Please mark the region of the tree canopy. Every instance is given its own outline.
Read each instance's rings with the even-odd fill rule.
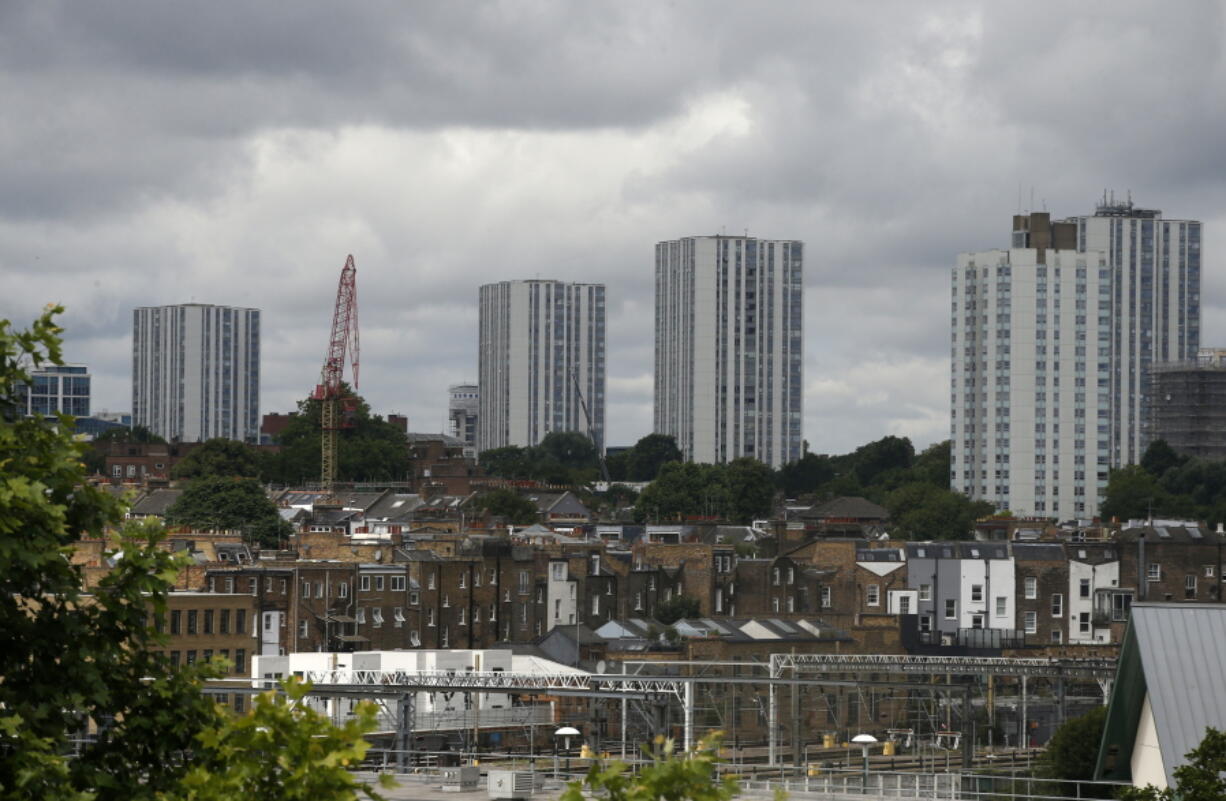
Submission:
[[[0,664],[0,797],[111,801],[208,801],[240,797],[334,801],[352,798],[357,782],[334,767],[364,750],[362,734],[373,729],[373,709],[365,707],[354,724],[338,729],[304,711],[287,721],[275,708],[279,702],[257,703],[254,717],[237,719],[201,692],[202,681],[220,674],[216,663],[175,666],[159,651],[169,640],[146,621],[164,619],[169,591],[185,559],[159,547],[162,532],[154,524],[125,523],[123,502],[85,483],[81,446],[53,422],[16,415],[17,384],[30,381],[26,365],[61,364],[60,333],[52,308],[27,331],[13,331],[8,321],[0,321],[0,629],[4,637]],[[81,567],[67,558],[79,537],[111,538],[113,568],[86,594]],[[70,739],[90,725],[91,739],[71,745]],[[266,744],[262,751],[248,747],[257,741]]]
[[[590,439],[582,433],[563,431],[548,433],[538,445],[528,447],[510,446],[484,451],[479,456],[479,463],[488,475],[512,480],[531,480],[560,485],[578,485],[598,480],[600,476],[597,450]]]
[[[1220,801],[1226,797],[1226,733],[1209,727],[1200,744],[1186,755],[1188,762],[1174,769],[1175,786],[1160,790],[1151,785],[1144,788],[1124,788],[1119,797],[1125,801]]]
[[[474,507],[492,516],[501,517],[510,523],[517,525],[529,525],[538,521],[538,508],[534,503],[513,490],[504,488],[499,488],[485,492],[473,499]]]
[[[171,477],[177,479],[189,479],[218,476],[233,477],[257,477],[260,473],[260,459],[257,453],[251,446],[239,441],[223,438],[214,438],[203,443],[191,450],[189,454],[177,463],[172,471]]]
[[[654,480],[658,475],[662,466],[670,462],[682,462],[682,455],[673,436],[654,433],[641,437],[626,455],[626,480],[638,482]]]
[[[291,534],[291,526],[281,518],[276,507],[257,480],[249,478],[217,476],[206,476],[192,481],[173,505],[167,511],[166,518],[167,524],[188,526],[200,530],[241,530],[245,541],[267,547],[275,547]]]
[[[1107,707],[1100,705],[1084,715],[1069,720],[1059,727],[1047,745],[1041,759],[1040,772],[1046,778],[1071,781],[1082,780],[1090,781],[1094,778],[1099,746],[1106,719]],[[1096,798],[1110,797],[1109,789],[1099,785],[1087,785],[1080,788],[1081,797]],[[1063,795],[1058,790],[1051,795]]]
[[[372,413],[368,404],[361,397],[356,397],[355,409],[346,417],[350,425],[340,430],[338,440],[337,481],[381,481],[406,480],[410,473],[410,459],[405,432],[397,426]],[[322,440],[320,401],[308,398],[298,403],[299,413],[291,418],[285,429],[275,438],[281,452],[264,455],[260,474],[266,482],[288,485],[320,481]],[[346,384],[343,391],[352,393]]]
[[[1146,518],[1150,515],[1204,520],[1211,525],[1226,521],[1226,462],[1177,455],[1164,441],[1157,440],[1148,447],[1139,464],[1122,467],[1111,472],[1101,510],[1102,517],[1123,520]]]

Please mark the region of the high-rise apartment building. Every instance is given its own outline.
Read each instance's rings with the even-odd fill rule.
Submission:
[[[571,283],[553,280],[521,280],[486,284],[480,287],[478,409],[478,451],[507,446],[534,446],[550,431],[588,432],[589,426],[580,398],[580,392],[590,415],[590,428],[596,447],[603,447],[605,422],[605,287],[601,284]]]
[[[1094,215],[1053,222],[1047,212],[1014,216],[1011,249],[961,254],[952,275],[951,320],[951,487],[1019,514],[1072,518],[1096,516],[1110,468],[1138,461],[1149,441],[1151,365],[1161,361],[1183,359],[1199,345],[1199,223],[1161,220],[1160,213],[1104,201]]]
[[[246,441],[259,440],[260,310],[194,303],[159,307],[142,307],[134,310],[133,345],[133,422],[171,441],[195,442],[218,437]]]
[[[448,387],[449,396],[448,415],[451,435],[464,441],[467,446],[466,450],[475,450],[477,443],[477,426],[479,407],[479,387],[475,384],[458,384]]]
[[[82,418],[90,416],[91,380],[87,366],[76,364],[50,365],[30,370],[31,385],[19,387],[19,403],[25,415],[47,417],[60,413]]]
[[[775,467],[800,458],[802,438],[803,243],[797,241],[709,235],[662,242],[656,245],[655,276],[655,337],[654,432],[673,436],[686,460],[703,463],[723,463],[747,455]]]

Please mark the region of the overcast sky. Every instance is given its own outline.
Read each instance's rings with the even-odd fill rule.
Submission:
[[[263,309],[262,411],[288,411],[318,380],[339,271],[349,252],[357,259],[362,345],[361,391],[378,411],[408,414],[412,431],[443,430],[448,384],[477,378],[477,287],[484,282],[535,277],[604,282],[608,287],[608,443],[631,444],[652,426],[653,246],[658,240],[723,232],[805,240],[805,437],[816,452],[843,452],[886,434],[908,435],[920,446],[948,437],[948,274],[958,252],[1007,246],[1011,214],[1034,206],[1059,216],[1088,213],[1106,188],[1173,216],[1205,221],[1204,345],[1226,345],[1226,35],[1222,3],[1042,3],[521,2],[68,3],[0,3],[0,316],[27,322],[49,301],[66,305],[67,359],[91,366],[95,411],[131,408],[131,308],[194,301]]]

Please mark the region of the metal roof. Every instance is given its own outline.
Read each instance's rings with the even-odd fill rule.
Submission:
[[[1226,695],[1221,691],[1226,685],[1226,604],[1172,604],[1132,604],[1131,617],[1169,785],[1174,787],[1173,769],[1187,762],[1183,756],[1200,744],[1207,726],[1226,730]]]

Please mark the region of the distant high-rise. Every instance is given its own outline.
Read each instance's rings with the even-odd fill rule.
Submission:
[[[22,410],[25,415],[47,417],[60,413],[84,418],[90,416],[91,379],[87,366],[75,364],[52,365],[30,370],[31,385],[19,388]]]
[[[554,280],[521,280],[488,284],[480,287],[480,313],[477,441],[479,451],[506,446],[534,446],[548,433],[556,431],[588,432],[588,426],[575,385],[580,389],[590,412],[593,438],[598,447],[603,447],[605,419],[605,287],[601,284],[568,283]]]
[[[686,460],[704,463],[722,463],[747,455],[777,468],[801,457],[802,428],[803,244],[798,241],[726,236],[688,237],[657,244],[655,264],[655,349],[654,432],[673,436]]]
[[[1053,222],[1047,212],[1014,216],[1011,249],[961,254],[952,274],[951,321],[951,488],[1019,514],[1083,519],[1097,515],[1110,468],[1138,462],[1151,438],[1151,366],[1164,361],[1182,361],[1194,356],[1199,345],[1200,223],[1162,220],[1160,213],[1104,200],[1093,215]]]
[[[260,310],[203,304],[185,304],[159,307],[142,307],[134,310],[133,347],[133,422],[171,441],[196,442],[218,437],[253,442],[259,437]]]
[[[448,415],[451,435],[464,441],[470,449],[475,449],[477,444],[477,426],[479,407],[479,387],[475,384],[459,384],[448,387],[449,397]]]

